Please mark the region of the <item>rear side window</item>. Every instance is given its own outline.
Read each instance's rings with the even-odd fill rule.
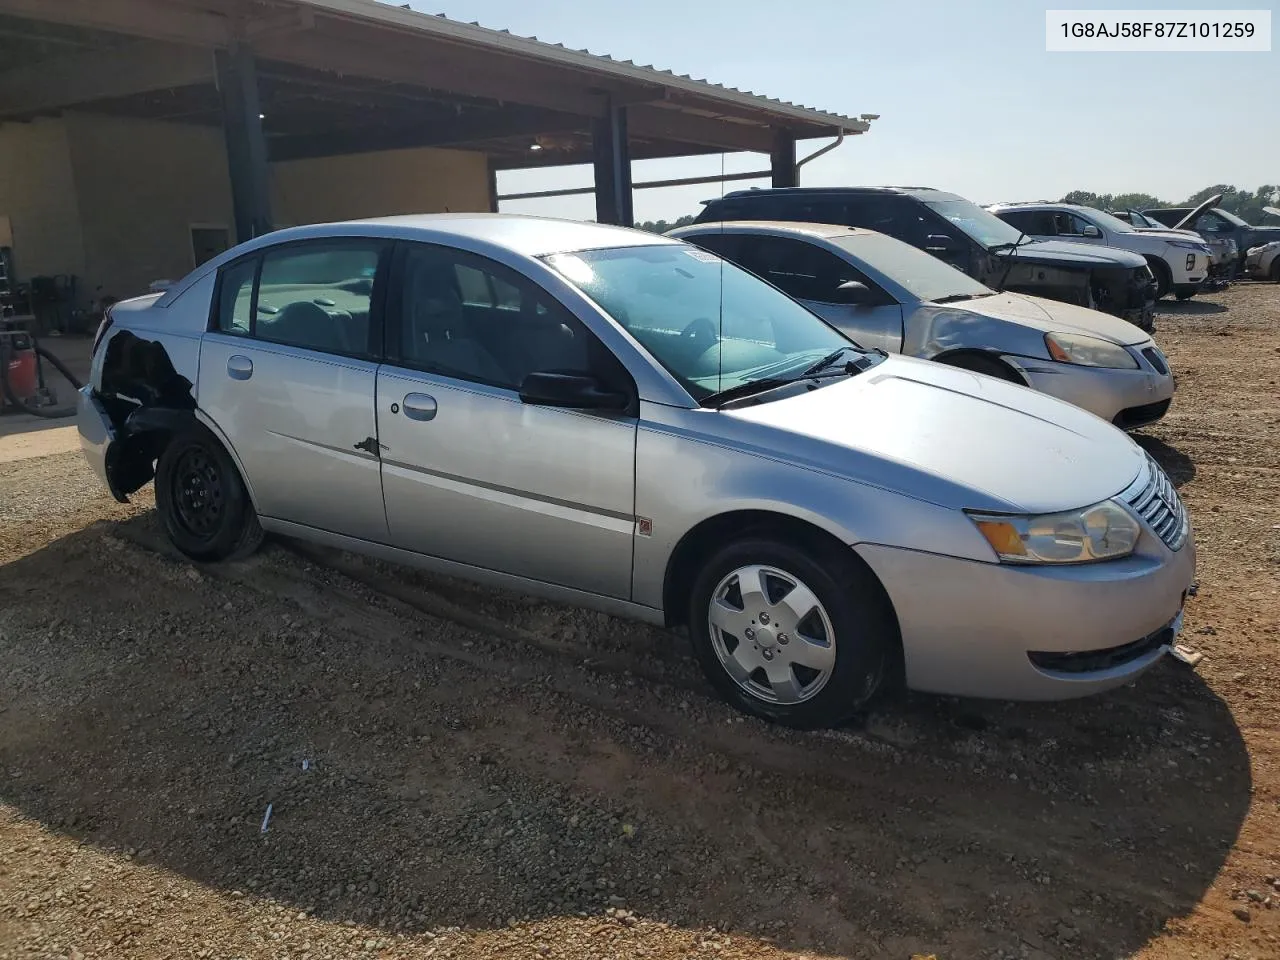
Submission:
[[[1054,224],[1054,216],[1052,212],[1039,210],[1024,210],[1020,211],[1004,211],[999,214],[1000,218],[1019,230],[1031,236],[1053,236],[1057,231]]]
[[[350,355],[363,355],[369,352],[370,317],[379,263],[385,244],[378,240],[354,239],[341,241],[294,245],[268,250],[263,257],[256,299],[254,335],[260,339],[320,351]]]

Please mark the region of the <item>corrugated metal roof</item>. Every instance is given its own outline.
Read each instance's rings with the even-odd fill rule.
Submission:
[[[653,84],[713,101],[751,108],[771,117],[816,126],[841,128],[850,133],[863,133],[871,126],[866,120],[788,102],[648,65],[638,65],[631,60],[620,60],[584,49],[572,49],[560,44],[512,34],[509,30],[484,27],[477,22],[468,23],[451,19],[443,14],[429,14],[375,0],[293,0],[298,3],[336,16],[358,18],[429,34],[457,42],[493,48],[548,63],[606,75],[635,82]]]

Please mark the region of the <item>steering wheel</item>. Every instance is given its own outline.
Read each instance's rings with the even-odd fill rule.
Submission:
[[[695,345],[705,340],[708,344],[715,341],[718,337],[718,330],[709,318],[701,317],[689,323],[681,332],[681,338]]]

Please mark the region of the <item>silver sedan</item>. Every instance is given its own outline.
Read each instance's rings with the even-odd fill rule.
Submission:
[[[1079,409],[1012,384],[958,369],[866,350],[761,279],[695,246],[630,230],[569,222],[483,215],[443,215],[312,226],[276,232],[226,252],[161,294],[116,304],[99,330],[78,419],[84,452],[101,479],[122,500],[154,478],[158,513],[175,546],[197,561],[233,560],[252,551],[270,531],[687,630],[711,684],[740,709],[792,725],[830,725],[850,715],[892,678],[924,691],[1006,698],[1061,699],[1126,683],[1170,650],[1196,563],[1188,518],[1167,476],[1126,434]]]
[[[744,221],[700,224],[672,231],[671,235],[714,251],[756,273],[834,324],[863,345],[957,366],[1022,384],[1071,402],[1128,430],[1159,420],[1169,410],[1175,383],[1166,358],[1147,333],[1120,318],[1071,304],[1022,294],[998,293],[918,248],[875,231],[828,225]]]

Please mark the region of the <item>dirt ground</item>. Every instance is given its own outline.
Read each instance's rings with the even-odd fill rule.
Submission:
[[[784,956],[988,958],[1280,958],[1280,292],[1260,283],[1164,308],[1157,335],[1180,377],[1171,414],[1142,441],[1173,472],[1193,515],[1200,548],[1200,590],[1188,607],[1185,638],[1206,656],[1196,670],[1166,661],[1129,688],[1085,701],[1036,706],[905,696],[851,728],[803,735],[742,718],[712,698],[678,636],[332,553],[276,542],[246,563],[198,569],[171,553],[154,520],[148,495],[125,507],[105,497],[75,452],[0,462],[0,957],[237,958],[424,957],[766,958]]]

